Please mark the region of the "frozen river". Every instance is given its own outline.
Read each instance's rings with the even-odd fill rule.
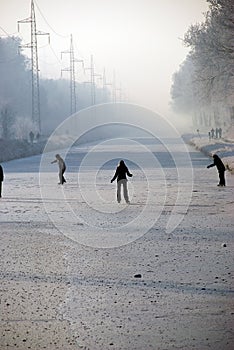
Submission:
[[[58,185],[57,164],[50,164],[56,152],[3,163],[5,174],[3,197],[0,202],[1,262],[1,332],[0,349],[87,349],[94,350],[116,349],[120,350],[177,349],[232,349],[233,340],[233,233],[234,183],[233,176],[227,174],[227,188],[217,188],[218,177],[216,169],[205,169],[211,160],[199,152],[185,146],[180,139],[168,139],[163,142],[152,138],[138,138],[129,140],[115,140],[75,147],[60,152],[67,164],[66,178],[67,182],[63,187]],[[116,183],[110,183],[119,159],[124,159],[133,176],[128,183],[131,205],[116,202]]]

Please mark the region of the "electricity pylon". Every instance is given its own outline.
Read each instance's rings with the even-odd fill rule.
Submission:
[[[62,55],[68,53],[70,56],[70,66],[67,68],[61,70],[61,76],[63,71],[67,71],[70,72],[70,111],[71,115],[75,113],[76,113],[77,109],[76,89],[75,72],[75,62],[82,62],[83,67],[84,69],[84,65],[83,60],[80,60],[76,59],[74,54],[73,39],[72,35],[71,33],[70,40],[70,50],[62,51],[61,54],[61,58],[62,60]]]
[[[112,102],[115,103],[116,103],[118,99],[118,102],[122,102],[123,100],[123,91],[120,83],[119,89],[118,87],[117,89],[116,79],[116,74],[114,70],[113,73],[113,78],[111,86],[112,84]],[[118,92],[118,96],[117,98],[117,94]]]
[[[113,75],[112,86],[112,102],[115,103],[116,103],[116,76],[115,71],[113,71]]]
[[[91,88],[91,105],[95,105],[96,103],[96,90],[95,81],[95,77],[97,77],[101,78],[102,76],[100,74],[96,74],[94,68],[93,55],[91,55],[90,62],[90,67],[84,69],[86,70],[90,70],[90,81],[86,82],[84,82],[90,84]]]
[[[103,102],[107,102],[108,99],[107,94],[107,86],[112,86],[112,83],[108,83],[106,80],[106,76],[105,69],[103,71],[102,81],[103,83]]]
[[[118,102],[122,102],[123,100],[123,91],[121,85],[121,83],[119,88],[116,88],[116,90],[118,93]]]
[[[19,46],[22,48],[31,48],[31,59],[32,81],[32,120],[34,127],[37,132],[41,133],[41,129],[40,106],[40,97],[39,74],[38,62],[37,39],[37,35],[49,35],[49,33],[45,33],[40,31],[37,31],[36,26],[36,22],[34,5],[34,1],[31,0],[31,14],[28,18],[18,21],[18,32],[19,30],[19,23],[31,23],[31,42],[25,45]]]

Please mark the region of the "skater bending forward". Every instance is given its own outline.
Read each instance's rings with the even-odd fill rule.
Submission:
[[[56,159],[50,163],[52,164],[57,162],[59,167],[59,182],[58,184],[64,185],[62,184],[67,182],[66,181],[64,177],[64,173],[66,169],[66,166],[64,161],[60,155],[58,154],[55,155]]]
[[[123,160],[121,160],[112,179],[111,180],[111,184],[117,177],[117,200],[119,204],[121,201],[121,188],[123,185],[123,192],[126,203],[130,203],[129,201],[127,185],[127,179],[126,175],[128,175],[130,177],[134,176],[129,172],[129,171]]]
[[[220,156],[216,155],[217,154],[213,155],[214,162],[206,167],[208,168],[216,166],[219,174],[219,182],[218,186],[225,186],[225,170],[226,170],[224,165],[222,161],[219,157]]]

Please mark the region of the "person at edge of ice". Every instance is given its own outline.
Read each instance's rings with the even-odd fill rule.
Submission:
[[[56,159],[50,163],[52,164],[57,162],[59,167],[59,182],[58,184],[64,185],[62,184],[66,183],[66,181],[64,177],[64,173],[66,170],[66,166],[64,161],[62,157],[58,154],[55,155]]]
[[[206,167],[209,168],[216,166],[219,174],[219,182],[218,186],[225,186],[225,170],[226,170],[224,165],[222,161],[218,155],[216,154],[213,155],[214,162]]]
[[[4,179],[4,174],[2,166],[0,164],[0,199],[2,196],[2,183]]]
[[[126,175],[128,175],[130,177],[134,176],[129,172],[129,171],[124,161],[122,159],[119,163],[119,164],[116,169],[116,171],[112,179],[111,180],[111,184],[117,177],[117,200],[119,204],[121,201],[121,188],[123,185],[123,192],[125,201],[129,204],[130,203],[129,201],[127,183],[127,179]]]

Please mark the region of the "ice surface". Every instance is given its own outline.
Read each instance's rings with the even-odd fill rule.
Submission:
[[[217,188],[218,176],[215,168],[211,171],[205,168],[211,159],[189,147],[187,156],[191,156],[193,178],[187,177],[191,172],[190,164],[184,161],[184,149],[174,140],[170,141],[177,159],[177,164],[172,160],[171,155],[162,145],[148,139],[139,141],[143,146],[135,147],[133,143],[120,149],[119,145],[102,143],[94,152],[93,146],[84,146],[61,152],[67,164],[66,185],[58,186],[57,164],[50,164],[56,152],[46,154],[43,167],[40,166],[40,156],[3,163],[5,178],[3,185],[3,197],[0,202],[1,266],[1,333],[0,348],[35,349],[116,349],[120,350],[176,349],[232,349],[233,339],[233,239],[234,180],[231,174],[227,173],[227,188]],[[131,201],[131,205],[116,203],[116,184],[109,182],[120,157],[124,158],[134,176],[128,182]],[[181,220],[172,232],[167,232],[167,226],[172,213]],[[92,161],[90,166],[84,163],[85,156],[90,152],[94,154],[96,163]],[[143,278],[135,279],[134,274],[141,274]],[[152,165],[152,155],[157,157]],[[145,146],[150,155],[147,159]],[[181,189],[180,198],[178,203],[178,193]],[[127,149],[127,159],[123,155]],[[138,165],[144,163],[144,168]]]

